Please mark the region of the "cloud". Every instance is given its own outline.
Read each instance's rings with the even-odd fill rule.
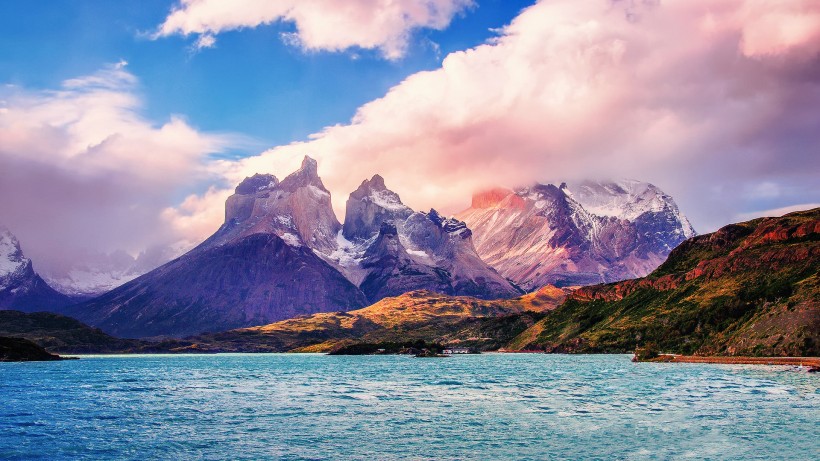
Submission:
[[[440,69],[411,75],[381,98],[362,106],[350,123],[327,127],[306,141],[278,147],[239,162],[223,162],[212,166],[232,181],[255,172],[283,174],[295,168],[304,153],[318,158],[322,177],[333,193],[336,212],[342,216],[346,197],[363,179],[377,172],[415,209],[434,207],[453,213],[469,204],[470,192],[496,184],[512,185],[590,177],[630,177],[654,182],[673,195],[701,232],[729,222],[739,210],[803,203],[819,196],[816,171],[820,171],[820,111],[820,40],[820,4],[812,1],[772,2],[761,0],[729,0],[716,4],[708,0],[648,1],[543,1],[525,10],[490,43],[446,56]]]
[[[180,192],[195,189],[199,183],[220,180],[209,174],[205,164],[207,156],[240,142],[241,138],[223,134],[201,133],[176,116],[159,126],[142,117],[137,78],[127,71],[125,61],[87,76],[66,80],[58,90],[34,91],[8,85],[0,91],[0,197],[0,220],[18,234],[28,255],[45,271],[62,269],[93,251],[111,252],[123,249],[135,254],[151,246],[168,244],[186,237],[169,225],[162,214]]]
[[[310,51],[342,51],[354,47],[366,49],[378,49],[387,59],[398,59],[404,55],[410,36],[414,30],[425,28],[441,30],[447,27],[453,17],[473,4],[472,0],[349,0],[342,2],[335,0],[236,0],[229,2],[218,0],[181,0],[180,4],[172,10],[155,34],[155,38],[179,34],[186,36],[194,34],[199,36],[195,45],[198,49],[212,47],[215,43],[215,36],[222,32],[245,28],[252,28],[279,22],[292,22],[297,31],[285,33],[281,36],[286,42]]]

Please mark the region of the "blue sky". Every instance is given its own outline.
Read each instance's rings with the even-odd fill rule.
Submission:
[[[93,73],[105,65],[125,60],[131,73],[139,77],[145,115],[161,123],[172,114],[181,114],[193,125],[203,130],[244,133],[258,141],[257,149],[300,140],[328,125],[347,122],[361,104],[379,97],[411,73],[438,68],[444,56],[453,51],[468,49],[497,35],[491,30],[507,25],[529,1],[485,0],[455,16],[449,27],[442,31],[425,29],[414,32],[407,54],[398,60],[386,60],[375,50],[352,49],[344,52],[315,51],[306,53],[281,41],[278,34],[295,30],[293,23],[282,21],[267,26],[224,32],[214,48],[193,51],[191,37],[175,36],[151,40],[148,35],[160,25],[177,2],[166,0],[117,1],[103,0],[74,0],[28,1],[0,0],[0,81],[25,87],[45,89],[58,87],[63,80]]]

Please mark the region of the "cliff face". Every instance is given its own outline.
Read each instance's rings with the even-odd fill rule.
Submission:
[[[820,208],[774,218],[765,218],[727,226],[714,233],[689,239],[674,250],[664,264],[647,277],[606,285],[583,287],[575,291],[566,302],[538,325],[540,332],[536,339],[520,347],[545,349],[551,351],[628,352],[645,343],[655,343],[664,351],[697,354],[799,356],[820,355],[820,281],[817,276],[820,265]]]
[[[687,238],[694,235],[694,230],[670,197],[651,184],[634,181],[622,181],[618,183],[586,182],[559,186],[538,184],[516,191],[496,189],[474,195],[471,208],[456,215],[472,229],[478,255],[502,275],[529,291],[547,284],[563,286],[584,285],[621,280],[646,275],[663,262],[670,250]]]

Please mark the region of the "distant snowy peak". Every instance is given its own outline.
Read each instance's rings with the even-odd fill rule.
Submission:
[[[29,259],[25,257],[22,251],[18,239],[6,228],[0,225],[0,280],[19,274],[25,271],[27,266],[31,263]]]
[[[599,216],[609,216],[627,220],[634,221],[640,216],[648,212],[658,213],[669,212],[680,222],[683,233],[686,238],[694,237],[695,232],[687,218],[681,213],[672,197],[650,183],[633,180],[622,180],[613,182],[591,181],[586,181],[561,185],[561,189],[565,191],[567,195],[582,206],[587,212]]]
[[[532,290],[547,284],[565,286],[607,282],[643,276],[658,266],[676,245],[695,234],[689,221],[679,210],[673,199],[654,185],[640,181],[624,180],[620,181],[589,181],[567,184],[538,184],[513,190],[496,188],[474,195],[471,207],[457,215],[472,231],[475,248],[482,259],[504,276],[525,289]]]

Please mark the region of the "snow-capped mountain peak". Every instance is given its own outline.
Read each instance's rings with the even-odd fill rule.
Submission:
[[[30,260],[24,256],[17,238],[6,228],[0,225],[0,280],[21,272],[30,264]]]
[[[693,237],[695,232],[688,220],[679,210],[672,197],[662,191],[653,184],[629,179],[617,181],[606,182],[600,181],[584,181],[562,185],[568,196],[580,204],[587,212],[599,216],[609,216],[630,221],[634,221],[641,215],[648,212],[659,213],[669,210],[681,224],[683,235],[687,238]]]
[[[70,304],[72,300],[50,287],[38,274],[34,272],[31,260],[23,254],[19,241],[7,228],[0,226],[0,309],[15,309],[29,312],[58,309]]]
[[[691,225],[670,196],[652,184],[631,180],[609,182],[593,181],[555,185],[537,184],[514,191],[495,189],[475,195],[472,207],[457,215],[473,232],[474,242],[479,255],[504,276],[527,289],[534,289],[546,284],[573,285],[607,282],[646,275],[661,263],[672,249],[684,240],[695,235]]]

